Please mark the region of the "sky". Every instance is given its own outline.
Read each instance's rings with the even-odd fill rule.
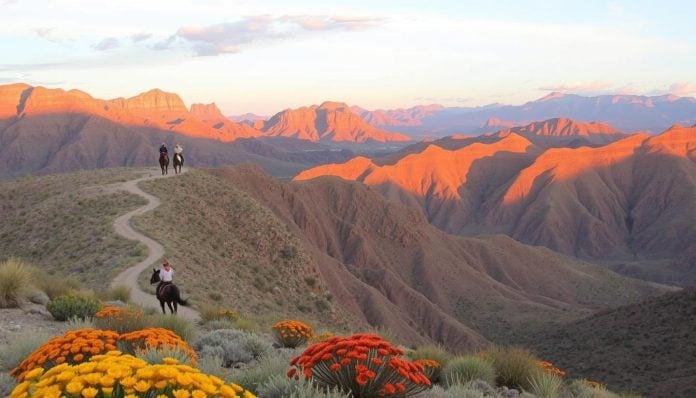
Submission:
[[[557,91],[585,95],[618,94],[696,96],[696,2],[667,0],[599,1],[524,0],[455,1],[375,0],[335,1],[169,0],[0,0],[0,84],[20,82],[52,88],[80,89],[98,98],[130,97],[155,88],[179,94],[186,104],[215,102],[226,116],[250,112],[263,115],[331,100],[372,109],[393,109],[433,103],[462,107],[479,106],[495,103],[519,105]]]

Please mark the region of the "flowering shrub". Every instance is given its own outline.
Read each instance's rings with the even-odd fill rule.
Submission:
[[[418,359],[413,362],[422,366],[424,370],[424,372],[431,382],[435,382],[439,380],[442,369],[442,365],[437,361],[430,359]]]
[[[538,361],[539,366],[542,368],[545,373],[554,374],[558,376],[562,377],[566,376],[566,372],[557,367],[554,366],[551,362],[545,361],[541,360],[543,361]]]
[[[189,345],[173,332],[167,329],[159,328],[148,328],[123,334],[119,338],[119,342],[122,342],[121,347],[128,351],[133,353],[143,351],[150,349],[167,348],[177,348],[188,354],[191,358],[192,365],[197,362],[197,353],[189,347]]]
[[[118,334],[112,331],[87,328],[68,331],[62,336],[52,338],[38,348],[11,371],[11,375],[17,378],[18,381],[23,381],[27,372],[39,367],[48,368],[64,363],[71,364],[76,364],[87,360],[92,356],[116,349],[115,343],[118,338]]]
[[[273,325],[272,329],[277,340],[283,347],[294,348],[306,343],[308,339],[313,336],[313,329],[309,326],[299,321],[292,320],[278,322]]]
[[[393,346],[376,335],[366,334],[359,334],[344,338],[335,337],[327,341],[315,344],[306,349],[300,356],[294,358],[290,363],[291,367],[287,376],[297,378],[301,375],[316,382],[322,387],[337,388],[351,393],[354,398],[361,398],[383,396],[395,396],[404,397],[414,395],[431,387],[431,382],[423,372],[423,366],[400,358],[404,351]]]
[[[216,377],[201,373],[198,369],[178,364],[176,360],[167,357],[165,364],[150,365],[138,358],[112,351],[105,355],[96,355],[87,362],[77,365],[61,364],[43,373],[44,369],[36,368],[26,374],[26,380],[15,387],[9,398],[20,398],[29,396],[44,397],[82,397],[86,398],[103,397],[121,398],[125,397],[192,398],[220,397],[227,398],[255,398],[252,393],[235,384],[228,384]]]
[[[130,307],[106,306],[95,314],[95,322],[98,327],[104,329],[113,330],[122,333],[140,329],[145,326],[144,311],[141,309]]]

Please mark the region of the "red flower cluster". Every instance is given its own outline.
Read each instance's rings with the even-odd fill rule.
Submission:
[[[301,375],[308,379],[312,379],[322,386],[350,391],[354,398],[397,395],[403,397],[414,395],[431,387],[431,382],[423,371],[423,366],[401,358],[403,351],[393,346],[376,335],[366,334],[359,334],[348,337],[334,337],[329,340],[312,345],[299,356],[289,362],[292,367],[287,376],[297,378]]]

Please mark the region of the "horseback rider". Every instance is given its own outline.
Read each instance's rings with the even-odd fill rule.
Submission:
[[[160,282],[157,287],[157,296],[159,297],[162,288],[170,284],[172,284],[173,280],[174,270],[171,266],[167,260],[162,264],[162,268],[160,271]]]
[[[183,153],[182,155],[183,150],[183,146],[179,145],[181,144],[176,143],[174,148],[175,156],[178,155],[183,163]]]
[[[160,147],[159,150],[160,155],[164,155],[162,154],[168,155],[168,151],[166,146],[164,142],[163,142]]]

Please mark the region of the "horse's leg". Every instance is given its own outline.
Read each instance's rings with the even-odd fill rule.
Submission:
[[[167,306],[169,307],[171,315],[172,314],[176,313],[175,312],[175,311],[172,307],[172,303],[171,301],[167,301]]]
[[[162,300],[160,300],[160,303],[163,314],[166,314],[165,307],[165,302]]]
[[[172,313],[177,314],[178,308],[178,300],[175,298],[173,301],[174,312]]]

